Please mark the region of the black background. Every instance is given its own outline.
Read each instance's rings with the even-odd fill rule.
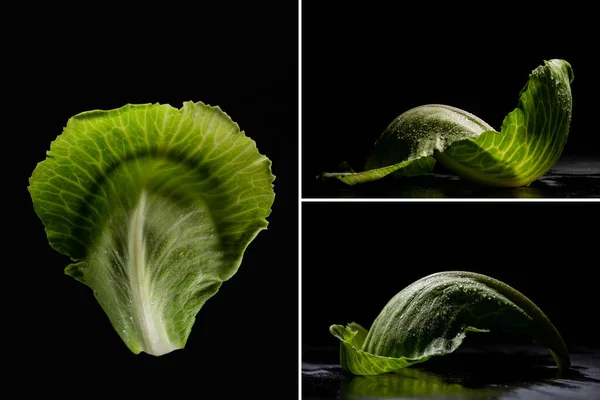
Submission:
[[[66,378],[84,371],[93,382],[93,370],[137,373],[140,369],[174,367],[197,375],[197,392],[218,390],[223,396],[240,390],[280,398],[282,393],[273,389],[282,382],[295,398],[297,374],[297,151],[298,47],[297,3],[288,2],[224,4],[219,6],[202,3],[192,7],[173,2],[131,10],[107,5],[21,9],[14,7],[6,15],[13,23],[4,38],[6,122],[8,144],[19,151],[6,151],[4,161],[14,187],[10,190],[9,237],[4,239],[7,256],[5,267],[16,273],[6,284],[9,355],[15,355],[12,372],[37,377],[53,372]],[[128,103],[162,102],[178,107],[188,99],[221,106],[273,162],[276,198],[268,230],[260,233],[247,250],[241,268],[201,310],[185,349],[157,358],[129,353],[88,289],[62,272],[69,260],[50,249],[26,189],[28,176],[72,115],[91,109],[112,109]],[[481,9],[464,6],[412,5],[389,9],[371,2],[369,9],[339,2],[303,2],[303,111],[302,154],[304,187],[310,188],[313,176],[346,160],[360,162],[371,143],[393,118],[415,105],[437,102],[461,107],[499,128],[504,116],[516,106],[518,94],[530,71],[549,58],[564,58],[574,66],[574,113],[567,153],[595,154],[600,138],[591,130],[598,85],[592,60],[595,36],[592,12],[584,8],[544,9],[500,3]],[[568,341],[592,341],[589,312],[597,304],[588,270],[595,254],[592,230],[597,224],[596,210],[582,203],[459,203],[405,203],[397,204],[303,204],[303,337],[305,345],[338,345],[326,329],[333,323],[360,322],[368,325],[394,293],[425,274],[446,268],[449,254],[463,267],[495,276],[526,294],[547,313]],[[491,259],[486,251],[488,243],[511,243]],[[382,241],[382,225],[393,226],[405,248],[391,234]],[[403,264],[392,262],[407,247],[409,251]],[[390,266],[398,269],[391,279],[380,279]],[[514,255],[516,243],[527,243],[524,254]],[[491,228],[484,217],[497,208]],[[465,255],[463,236],[470,246]]]
[[[410,283],[432,273],[450,270],[463,270],[482,273],[503,281],[522,293],[542,309],[559,331],[570,349],[580,345],[599,345],[598,337],[593,327],[598,303],[597,282],[595,278],[597,259],[597,236],[595,227],[600,221],[597,202],[409,202],[378,203],[360,202],[303,203],[302,208],[302,341],[304,354],[319,348],[337,348],[339,341],[328,332],[330,325],[356,322],[368,328],[390,299]],[[493,339],[509,342],[508,336],[499,335]],[[525,344],[527,338],[518,338]]]
[[[52,369],[68,374],[98,369],[135,372],[142,368],[178,367],[196,375],[200,391],[216,389],[224,395],[234,390],[254,390],[247,385],[262,386],[264,378],[283,381],[295,397],[297,380],[298,280],[297,183],[298,145],[298,5],[293,2],[247,3],[210,5],[203,2],[193,6],[172,2],[133,9],[101,3],[64,9],[55,5],[28,10],[13,9],[11,15],[16,21],[5,54],[10,70],[5,73],[10,85],[10,138],[18,140],[18,168],[11,162],[11,176],[16,179],[15,195],[13,239],[20,248],[17,278],[11,281],[9,294],[18,319],[10,323],[18,329],[10,352],[16,356],[16,370],[26,367],[33,376],[40,376]],[[29,175],[71,116],[92,109],[114,109],[129,103],[167,103],[179,109],[184,101],[197,101],[220,106],[257,144],[260,152],[272,160],[276,196],[267,230],[260,233],[247,249],[240,269],[199,312],[185,349],[159,357],[132,354],[122,342],[94,298],[90,289],[62,273],[69,260],[49,247],[41,222],[35,215],[27,189]],[[273,349],[285,349],[286,358],[273,355]]]
[[[376,139],[394,118],[413,107],[433,103],[447,104],[471,112],[499,130],[505,116],[517,106],[519,92],[527,82],[530,72],[546,60],[560,58],[567,60],[573,68],[573,114],[569,138],[564,155],[600,155],[600,135],[594,134],[596,97],[599,90],[595,55],[589,50],[597,45],[597,31],[590,7],[572,4],[559,8],[534,2],[487,2],[485,6],[462,2],[370,2],[366,5],[332,2],[304,3],[302,119],[302,177],[304,197],[318,197],[317,173],[339,171],[338,164],[345,160],[356,170],[362,170],[369,150]]]

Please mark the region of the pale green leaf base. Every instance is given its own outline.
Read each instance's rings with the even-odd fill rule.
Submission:
[[[361,350],[364,341],[366,337],[366,330],[357,324],[353,323],[345,327],[341,325],[331,325],[330,332],[341,341],[340,346],[340,362],[343,370],[350,374],[359,375],[376,375],[401,369],[428,360],[430,356],[423,357],[416,359],[409,359],[405,357],[388,357],[375,355]]]

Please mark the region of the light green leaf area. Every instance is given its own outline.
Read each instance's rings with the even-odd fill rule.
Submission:
[[[119,109],[84,112],[71,118],[61,135],[52,143],[46,159],[38,164],[31,177],[29,188],[35,211],[43,223],[51,246],[74,261],[64,272],[90,287],[117,332],[131,351],[161,355],[184,347],[198,312],[207,300],[217,292],[223,282],[233,276],[240,266],[245,249],[261,230],[266,229],[274,195],[270,160],[258,152],[255,142],[240,131],[239,126],[218,107],[212,107],[199,102],[185,102],[181,109],[159,104],[127,105]]]
[[[556,164],[562,153],[568,137],[572,111],[572,97],[570,84],[573,80],[573,70],[566,60],[551,59],[531,72],[527,83],[520,93],[518,105],[504,120],[499,133],[484,121],[465,111],[452,107],[437,104],[420,106],[407,111],[395,119],[386,129],[374,145],[362,172],[348,173],[323,173],[324,178],[334,177],[345,183],[352,185],[380,179],[388,175],[410,176],[427,174],[431,172],[437,160],[448,169],[473,182],[489,186],[508,187],[526,186],[543,175]]]
[[[468,332],[504,331],[528,335],[537,342],[549,349],[561,371],[569,367],[570,361],[566,346],[557,330],[539,308],[523,295],[504,283],[484,275],[460,271],[448,271],[427,276],[409,285],[390,300],[376,319],[367,334],[365,329],[354,323],[347,326],[333,325],[329,331],[340,340],[340,363],[346,372],[356,375],[374,375],[394,371],[425,361],[434,356],[440,356],[454,352],[463,342]]]
[[[518,107],[504,118],[500,133],[487,131],[475,139],[459,142],[450,146],[442,153],[436,155],[437,160],[447,167],[465,178],[475,182],[493,186],[515,187],[528,185],[549,171],[559,159],[567,141],[572,113],[572,96],[570,84],[573,80],[573,73],[570,64],[563,60],[553,59],[533,71],[527,83],[520,94]]]
[[[429,356],[414,359],[410,359],[406,357],[390,357],[372,354],[363,350],[362,349],[367,332],[363,327],[355,323],[352,323],[345,327],[341,325],[331,325],[330,332],[340,340],[340,364],[345,372],[356,375],[375,375],[395,371],[426,360],[430,358]]]

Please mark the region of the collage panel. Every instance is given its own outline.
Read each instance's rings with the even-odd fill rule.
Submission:
[[[303,23],[307,28],[303,37],[303,97],[305,101],[302,138],[302,198],[434,198],[583,199],[600,198],[600,136],[591,133],[595,118],[594,99],[599,89],[592,58],[586,49],[594,43],[587,7],[573,7],[557,32],[542,22],[554,20],[554,13],[532,5],[520,4],[518,13],[497,4],[488,12],[464,4],[414,5],[410,11],[400,3],[373,3],[368,8],[339,7],[333,2],[329,4],[304,4]],[[527,15],[536,17],[536,40],[528,40],[526,32],[519,28]]]
[[[15,4],[9,13],[16,29],[7,37],[8,53],[4,53],[10,83],[7,137],[20,143],[5,147],[6,175],[17,180],[15,187],[5,185],[8,221],[3,243],[10,259],[5,260],[6,317],[3,323],[7,384],[18,383],[16,394],[41,389],[46,394],[78,398],[105,388],[108,392],[139,396],[186,396],[217,399],[250,398],[278,399],[298,397],[298,169],[299,27],[298,2],[208,2],[191,5],[176,3],[131,7],[92,3],[72,5],[44,4],[37,6]],[[276,358],[279,348],[290,353]]]
[[[590,275],[595,268],[597,240],[589,227],[599,224],[598,204],[593,202],[478,202],[303,202],[302,207],[302,400],[411,398],[494,399],[531,399],[596,398],[600,388],[597,372],[598,338],[590,324],[598,301],[595,281]]]

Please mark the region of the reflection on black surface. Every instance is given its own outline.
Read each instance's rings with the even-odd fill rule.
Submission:
[[[490,399],[496,399],[504,390],[499,387],[480,388],[476,389],[465,387],[458,383],[446,382],[437,375],[412,368],[408,368],[397,373],[373,376],[352,377],[342,382],[340,391],[341,399],[357,399],[392,398],[444,396]]]
[[[556,375],[557,371],[552,362],[545,356],[522,353],[487,353],[455,354],[435,358],[419,367],[407,368],[396,373],[376,376],[352,377],[342,382],[342,398],[383,397],[425,396],[440,395],[460,397],[494,399],[514,387],[522,387],[543,381],[551,385],[570,386],[552,380]]]
[[[392,373],[373,376],[351,376],[343,374],[339,365],[307,364],[303,371],[303,391],[305,399],[319,399],[336,398],[349,400],[389,398],[449,398],[488,399],[519,398],[594,398],[594,393],[600,393],[600,371],[598,365],[598,353],[594,352],[582,356],[585,362],[574,360],[574,366],[562,376],[558,376],[558,371],[552,359],[545,349],[530,346],[499,349],[489,348],[482,350],[464,349],[443,357],[435,357],[424,363]]]
[[[377,181],[351,186],[346,185],[335,179],[317,182],[314,193],[309,193],[304,197],[364,198],[600,198],[600,160],[591,157],[581,158],[564,157],[545,175],[528,186],[513,188],[496,188],[477,185],[441,169],[431,175],[411,177],[395,177],[391,175]]]

